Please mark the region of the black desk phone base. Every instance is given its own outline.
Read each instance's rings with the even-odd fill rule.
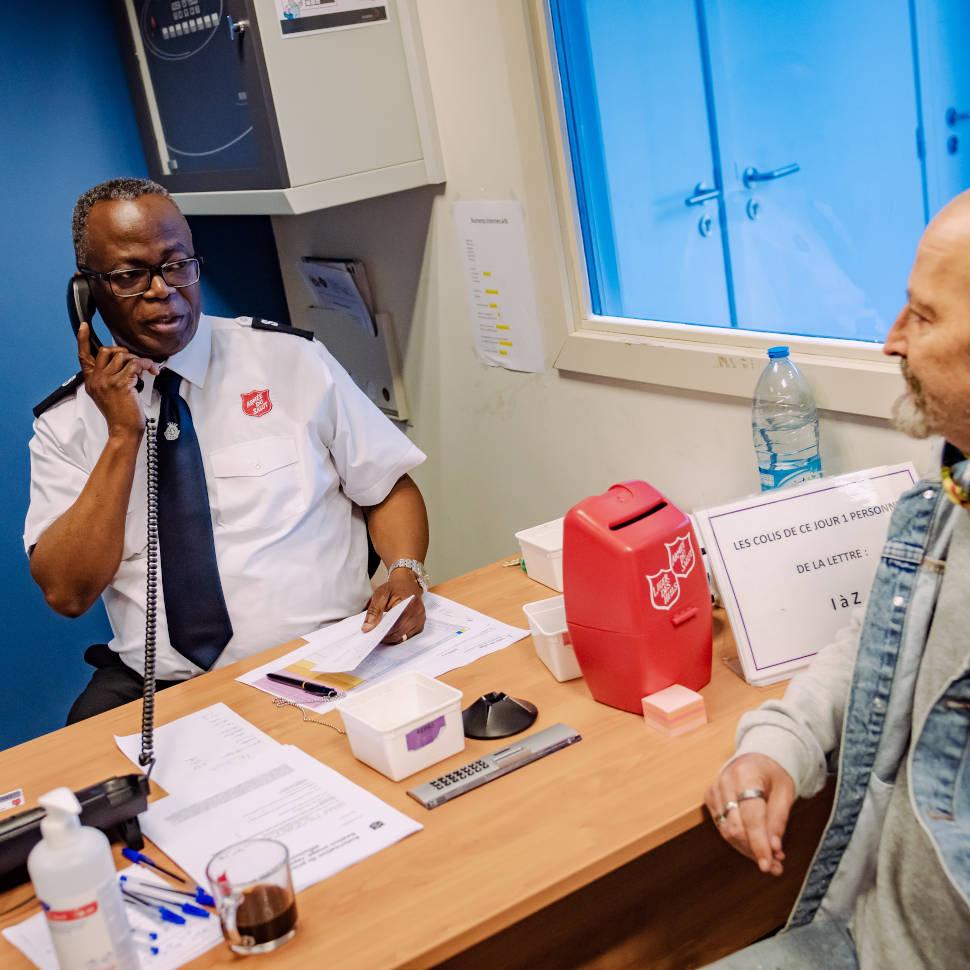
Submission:
[[[111,778],[75,792],[81,807],[81,824],[101,829],[111,841],[122,841],[131,849],[142,850],[144,842],[137,816],[147,809],[149,786],[147,777],[138,773]],[[0,821],[0,890],[8,889],[27,881],[26,862],[30,851],[41,838],[40,823],[46,813],[42,808],[36,807],[16,814]]]

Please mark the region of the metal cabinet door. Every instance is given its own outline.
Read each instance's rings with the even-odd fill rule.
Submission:
[[[897,313],[924,218],[910,14],[908,0],[814,0],[810,4],[769,0],[702,0],[708,23],[714,96],[724,180],[738,325],[752,329],[882,340]]]
[[[731,324],[715,167],[712,152],[695,0],[666,0],[662,4],[637,0],[559,0],[551,4],[570,126],[572,155],[583,219],[594,311],[606,315],[727,326]]]

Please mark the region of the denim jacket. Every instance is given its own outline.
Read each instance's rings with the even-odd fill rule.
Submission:
[[[838,746],[838,772],[833,810],[789,920],[789,928],[810,923],[820,911],[847,923],[859,895],[873,884],[879,842],[890,795],[903,758],[908,758],[914,813],[931,840],[948,879],[970,907],[970,651],[962,668],[936,699],[922,726],[913,724],[914,689],[939,592],[955,516],[969,514],[945,498],[940,483],[923,481],[903,495],[896,506],[873,584],[856,650],[852,631],[817,656],[811,667],[793,680],[783,701],[770,701],[741,720],[738,733],[738,754],[757,751],[777,759],[793,776],[799,796],[811,795],[825,784],[825,757]],[[966,487],[970,478],[970,460],[954,467],[954,478]]]

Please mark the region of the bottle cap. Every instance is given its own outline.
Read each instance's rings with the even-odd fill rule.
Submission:
[[[41,796],[38,800],[39,805],[46,810],[46,816],[40,822],[42,837],[53,846],[65,845],[70,840],[74,832],[80,828],[80,819],[81,807],[74,793],[68,787],[60,787]]]
[[[770,359],[788,358],[790,352],[789,347],[784,345],[768,348],[767,354]]]

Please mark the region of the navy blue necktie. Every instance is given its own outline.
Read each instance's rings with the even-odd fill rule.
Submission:
[[[202,457],[190,410],[179,393],[182,376],[164,369],[154,383],[161,396],[157,436],[158,454],[158,526],[164,598],[170,641],[175,650],[201,668],[210,670],[233,634],[219,575]]]

